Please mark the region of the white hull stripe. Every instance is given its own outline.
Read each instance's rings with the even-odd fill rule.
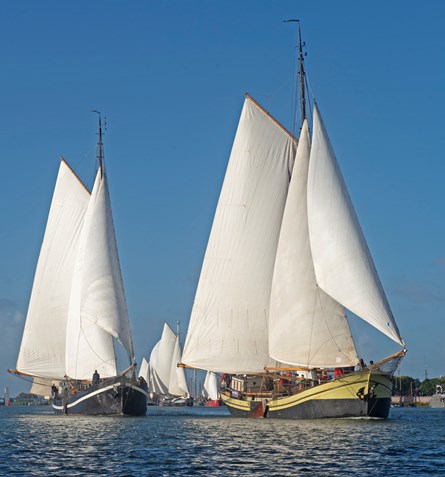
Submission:
[[[115,387],[120,385],[122,383],[115,383],[112,385],[110,385],[83,396],[74,402],[67,405],[67,408],[71,408],[77,405],[81,402],[101,393],[105,392]],[[57,410],[63,410],[64,408],[63,406],[53,405],[53,408]]]
[[[141,393],[145,395],[148,398],[150,398],[149,394],[143,389],[137,386],[133,385],[128,385],[128,387],[129,387],[136,390]]]

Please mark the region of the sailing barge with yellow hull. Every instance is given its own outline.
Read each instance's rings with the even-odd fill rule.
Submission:
[[[284,419],[310,419],[360,417],[385,418],[389,415],[393,385],[390,374],[375,370],[361,370],[335,378],[319,385],[308,382],[301,382],[294,386],[295,391],[291,390],[287,394],[275,393],[273,388],[268,391],[261,391],[261,385],[265,381],[258,376],[232,381],[237,389],[226,388],[221,394],[222,401],[229,409],[232,416],[237,417]],[[247,386],[249,380],[259,383],[259,386]],[[243,391],[238,391],[240,384]]]
[[[302,43],[299,33],[299,91],[302,123],[298,140],[250,96],[246,96],[212,226],[193,306],[182,358],[184,366],[225,374],[221,398],[234,416],[302,419],[342,417],[388,417],[392,387],[391,379],[406,351],[361,228],[317,104],[308,100]],[[351,315],[355,315],[398,344],[401,350],[367,368],[361,359],[350,326]]]

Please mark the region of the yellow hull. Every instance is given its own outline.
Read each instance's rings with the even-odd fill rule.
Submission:
[[[228,406],[233,416],[242,417],[257,417],[303,419],[339,417],[388,417],[393,385],[389,375],[367,370],[362,370],[340,378],[309,388],[294,395],[267,399],[251,396],[245,399],[222,393],[222,402]]]

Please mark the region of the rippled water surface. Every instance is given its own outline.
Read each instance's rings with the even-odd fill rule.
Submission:
[[[277,476],[303,475],[321,477],[328,476],[371,476],[375,477],[445,475],[445,409],[392,409],[389,421],[360,419],[295,421],[233,419],[229,416],[226,408],[149,408],[147,416],[143,418],[105,417],[70,417],[53,415],[49,407],[0,407],[0,475],[53,476],[88,476],[92,475],[123,476]]]

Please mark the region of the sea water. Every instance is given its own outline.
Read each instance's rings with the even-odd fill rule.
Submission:
[[[342,476],[402,477],[445,476],[445,409],[393,408],[388,420],[366,419],[337,419],[298,421],[259,419],[235,419],[230,417],[227,408],[184,408],[150,407],[145,418],[56,416],[48,406],[34,407],[0,407],[0,475],[47,476],[313,476],[321,477]]]

